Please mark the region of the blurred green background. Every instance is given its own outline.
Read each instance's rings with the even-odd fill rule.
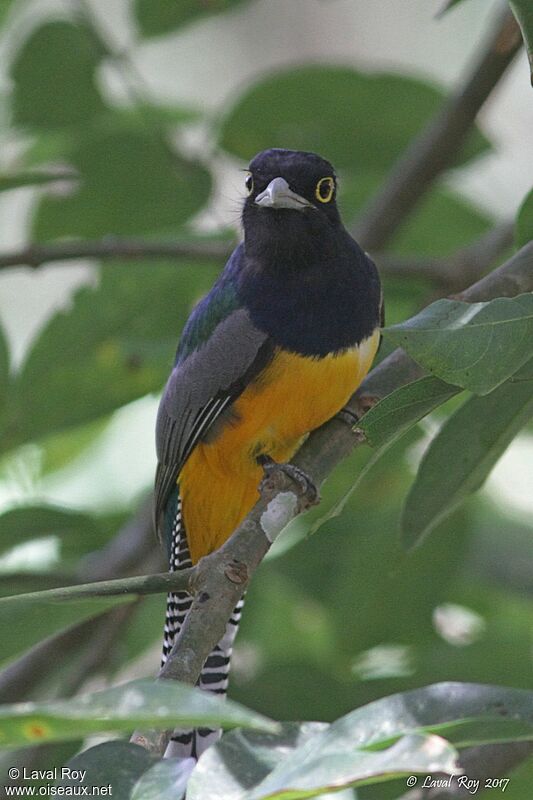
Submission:
[[[410,141],[457,84],[492,23],[498,3],[471,0],[437,19],[440,2],[379,0],[248,0],[203,3],[138,0],[46,2],[3,0],[0,4],[0,256],[32,242],[49,245],[86,240],[113,243],[113,237],[141,237],[153,243],[180,242],[192,252],[180,258],[46,260],[35,272],[22,264],[0,270],[0,592],[7,594],[92,579],[160,570],[163,561],[148,529],[146,505],[155,465],[153,430],[159,392],[167,376],[183,322],[223,265],[224,257],[198,256],[195,248],[230,249],[237,240],[244,167],[257,150],[272,146],[315,150],[333,161],[339,172],[341,212],[350,225]],[[398,538],[400,508],[427,442],[454,404],[453,400],[390,450],[365,477],[341,514],[308,537],[309,527],[351,484],[371,454],[362,450],[340,467],[324,489],[324,505],[293,524],[261,568],[250,589],[234,656],[230,696],[277,719],[331,719],[374,698],[441,680],[477,681],[530,688],[533,662],[533,527],[532,523],[533,431],[526,428],[503,457],[483,490],[443,524],[413,555],[402,553]],[[530,148],[533,112],[524,55],[508,71],[455,162],[406,221],[388,248],[388,255],[424,259],[451,255],[500,223],[511,222],[533,182]],[[79,622],[79,607],[68,608],[61,620],[22,621],[0,618],[1,661],[15,671],[0,683],[2,701],[68,694],[113,680],[156,673],[165,599],[154,597],[63,633],[48,650],[54,667],[25,677],[12,661],[45,635]],[[439,287],[422,278],[395,277],[384,271],[388,323],[404,320],[439,295]],[[521,215],[521,242],[530,238],[531,200]]]

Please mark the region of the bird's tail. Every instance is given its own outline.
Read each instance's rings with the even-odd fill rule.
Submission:
[[[244,597],[237,604],[227,625],[225,634],[207,658],[197,684],[201,689],[225,697],[227,690],[231,656],[233,644],[239,626]],[[165,757],[193,758],[198,759],[202,753],[220,737],[220,730],[208,728],[175,729],[165,753]],[[192,603],[192,597],[184,591],[168,594],[163,644],[162,663],[165,663]],[[181,515],[181,504],[178,500],[175,520],[172,533],[172,544],[170,558],[170,571],[188,568],[192,565]]]

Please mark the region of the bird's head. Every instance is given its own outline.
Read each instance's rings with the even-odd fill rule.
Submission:
[[[267,228],[273,233],[276,228],[302,230],[306,228],[317,231],[322,228],[338,225],[340,220],[336,204],[336,177],[333,167],[328,161],[313,153],[280,149],[268,149],[256,155],[250,164],[245,181],[247,194],[243,209],[243,222],[246,234],[252,225],[254,230]]]

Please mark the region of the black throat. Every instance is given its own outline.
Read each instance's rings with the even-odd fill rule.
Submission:
[[[248,309],[254,323],[282,348],[305,356],[320,357],[339,352],[356,345],[371,334],[379,323],[379,281],[374,265],[344,229],[336,211],[332,218],[312,209],[303,211],[245,208],[243,216],[245,235],[237,289],[241,301]]]

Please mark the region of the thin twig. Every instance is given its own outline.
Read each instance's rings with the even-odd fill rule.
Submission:
[[[511,12],[506,8],[497,20],[488,42],[483,49],[466,81],[462,81],[459,88],[449,99],[421,133],[414,138],[389,175],[384,185],[366,206],[354,228],[354,235],[363,246],[371,252],[381,250],[388,244],[400,225],[442,172],[453,164],[453,160],[461,149],[473,125],[479,111],[503,75],[521,46],[522,42],[520,31]]]
[[[132,595],[140,596],[171,591],[187,591],[188,583],[193,571],[192,569],[175,572],[169,572],[80,584],[59,588],[33,592],[16,595],[17,601],[24,602],[37,600],[42,602],[51,601],[58,602],[91,597],[102,597]],[[0,600],[0,606],[4,603],[9,603],[13,601],[13,596],[2,596]]]

